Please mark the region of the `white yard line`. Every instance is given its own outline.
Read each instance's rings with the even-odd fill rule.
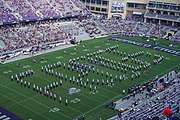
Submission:
[[[77,110],[69,106],[66,107],[68,107],[75,111],[82,113],[82,111]],[[50,82],[48,83],[52,83],[52,81],[47,79],[43,79],[42,77],[43,80]],[[41,77],[35,76],[38,78],[39,78]],[[33,69],[36,70],[38,69]],[[44,74],[45,74],[45,73],[44,72]]]
[[[86,96],[87,95],[79,94],[80,95],[92,100],[97,102],[102,103],[102,102],[91,98]],[[82,113],[82,112],[73,108],[69,106],[67,106],[74,110],[78,112]],[[68,84],[61,86],[62,88],[67,89],[64,87],[70,84]],[[49,82],[50,83],[52,83],[52,81],[44,79],[45,80]],[[81,102],[80,104],[82,104]]]
[[[116,98],[117,98],[122,95],[119,95],[115,97],[109,100],[109,101],[98,106],[82,114],[81,116],[91,112],[92,111],[102,106]],[[170,68],[163,72],[157,75],[161,75],[174,68],[178,66],[177,65],[175,66]],[[150,80],[150,79],[149,78],[149,80]]]
[[[10,88],[0,84],[0,86],[1,86],[10,90],[23,96],[26,97],[35,102],[42,106],[47,107],[45,108],[52,109],[50,107],[39,102],[21,93]],[[58,112],[57,113],[62,115],[66,117],[67,118],[72,119],[74,119],[62,113]]]
[[[43,52],[43,51],[38,53],[34,55],[21,55],[12,59],[8,60],[7,60],[3,63],[1,64],[4,64],[12,62],[19,60],[25,59],[26,58],[30,58],[31,57],[40,55],[52,52],[64,49],[75,46],[76,46],[78,45],[66,44],[68,45],[64,45],[48,50],[47,50]],[[88,38],[83,39],[83,41],[89,40],[93,40],[92,39],[88,37]],[[98,37],[95,38],[101,38],[106,37],[108,36],[100,36]],[[91,44],[93,43],[88,43]],[[98,40],[97,42],[99,42]]]
[[[10,98],[6,96],[1,94],[2,96],[16,103],[17,104],[18,104],[23,107],[36,114],[48,120],[50,120],[50,119],[44,116],[43,115],[36,112],[21,104]]]
[[[158,74],[159,77],[162,77],[160,76],[166,73],[174,68],[178,66],[177,64],[176,66],[174,66],[170,68],[165,71],[161,72],[163,73]],[[112,118],[112,120],[114,120],[113,118],[117,118],[117,115],[112,117],[107,120],[111,120],[111,119]],[[149,79],[148,81],[152,80],[153,79]],[[118,101],[115,102],[118,103],[119,99]]]
[[[94,110],[95,110],[100,107],[111,101],[116,98],[120,97],[122,95],[119,95],[111,99],[105,103],[103,103],[96,107],[88,111],[77,117],[75,118],[78,118],[79,117],[87,114]]]
[[[82,113],[82,112],[75,109],[69,106],[66,107],[69,107],[75,111]],[[47,82],[52,83],[52,81],[44,79],[43,80],[49,81]],[[7,85],[4,87],[8,87],[9,86]],[[41,78],[39,77],[37,76],[37,78]],[[12,83],[8,85],[10,85],[14,83]],[[66,85],[68,85],[67,83]],[[37,95],[36,94],[36,96],[37,96]],[[29,99],[29,98],[28,97],[28,99]]]
[[[40,52],[34,55],[21,55],[17,57],[13,58],[9,60],[7,60],[3,63],[1,64],[4,64],[12,62],[23,59],[32,57],[44,54],[56,51],[64,49],[75,46],[77,45],[68,44],[68,45],[59,46],[55,48],[49,50],[43,51]]]
[[[102,103],[102,102],[91,98],[86,96],[87,95],[80,94],[80,95],[92,100],[98,102],[98,103]],[[67,106],[74,110],[78,112],[82,113],[82,112],[73,108],[69,106]],[[50,84],[52,81],[45,79],[44,80],[49,82]],[[101,87],[101,89],[107,90],[105,89]],[[112,91],[106,90],[108,91],[114,93]],[[65,89],[67,88],[63,87],[61,87]],[[10,85],[13,84],[12,82]],[[108,98],[110,97],[105,96]],[[33,69],[36,70],[38,69]],[[3,86],[6,87],[8,86]],[[104,94],[103,96],[105,97]],[[28,99],[30,99],[29,97]],[[38,79],[38,76],[37,77]],[[102,96],[102,95],[101,94],[101,96]]]
[[[105,103],[102,104],[82,114],[84,115],[102,106],[103,105],[105,105]],[[32,99],[33,98],[27,98],[32,100],[43,106],[46,106],[44,107],[51,109],[49,107],[37,101]],[[172,67],[161,73],[158,75],[161,75],[173,68],[177,66],[177,65],[173,67]],[[9,89],[22,95],[26,97],[28,97],[16,91],[14,91],[14,90],[2,85],[0,86],[2,86]],[[120,96],[122,95],[119,95],[115,97],[108,101],[108,102],[114,99],[119,97]],[[71,119],[73,119],[67,116],[62,113],[59,114],[62,114],[67,117]],[[64,58],[63,57],[63,59],[64,59]],[[103,89],[103,88],[102,87],[102,89]],[[108,89],[108,91],[109,91],[109,90]],[[84,95],[83,94],[83,96],[84,96]],[[85,95],[85,97],[86,97],[86,96]],[[107,102],[106,101],[106,103],[107,103]],[[74,108],[73,107],[73,109],[74,109]],[[79,110],[79,112],[80,112],[80,111]]]
[[[22,103],[28,100],[30,99],[28,98],[33,98],[37,96],[39,96],[38,95],[38,94],[31,97],[18,101],[12,104],[10,104],[4,107],[8,107],[7,108],[12,106],[18,104]]]

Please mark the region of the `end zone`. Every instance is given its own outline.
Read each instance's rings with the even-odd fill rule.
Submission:
[[[2,107],[0,107],[0,120],[23,120],[11,112],[7,110]]]

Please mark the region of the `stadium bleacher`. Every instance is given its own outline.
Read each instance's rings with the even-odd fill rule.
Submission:
[[[180,84],[179,73],[174,71],[172,71],[168,73],[160,78],[155,78],[152,83],[145,82],[142,86],[138,85],[137,86],[132,88],[135,92],[131,92],[131,94],[123,98],[123,100],[119,102],[116,102],[116,104],[123,104],[115,108],[117,109],[121,106],[127,107],[125,112],[122,112],[120,116],[117,115],[116,117],[108,119],[111,120],[152,120],[153,117],[157,117],[161,120],[162,120],[166,119],[162,112],[165,108],[171,108],[174,114],[179,115],[179,108],[178,106],[180,98]],[[160,86],[164,86],[162,88],[160,91]],[[139,88],[136,90],[134,90],[134,88]],[[151,85],[150,91],[148,90]],[[122,105],[124,104],[129,104],[127,105]]]
[[[80,15],[78,16],[89,14],[89,12],[82,4],[79,0],[72,1],[70,0],[38,0],[40,1],[32,0],[19,0],[21,1],[13,0],[4,0],[6,1],[1,1],[0,6],[0,12],[3,13],[2,22],[3,24],[10,23],[26,21],[33,21],[47,19],[59,18],[71,16]]]
[[[157,116],[162,119],[165,119],[163,115],[162,116],[162,112],[166,107],[170,107],[174,112],[175,114],[178,109],[179,109],[177,105],[179,104],[180,92],[179,93],[180,85],[180,84],[178,84],[173,87],[174,88],[169,89],[162,94],[153,98],[152,99],[147,101],[146,103],[142,104],[131,111],[123,115],[123,120],[146,120],[151,120],[152,118]]]
[[[156,17],[157,15],[157,14],[150,12],[149,12],[145,14],[145,16],[152,17]]]
[[[90,39],[107,35],[121,35],[121,37],[134,37],[143,38],[145,44],[149,39],[150,39],[157,40],[157,38],[167,38],[173,41],[180,42],[180,32],[178,27],[174,26],[172,27],[166,26],[166,24],[155,23],[151,22],[149,23],[144,22],[144,17],[152,18],[157,23],[156,19],[164,21],[165,20],[180,21],[180,17],[176,15],[164,14],[159,14],[156,12],[150,10],[145,13],[137,15],[127,15],[125,20],[118,18],[113,17],[111,18],[107,18],[103,15],[92,15],[86,7],[78,0],[11,0],[0,0],[0,56],[3,64],[5,60],[11,59],[11,53],[13,58],[21,54],[23,57],[23,53],[28,51],[30,53],[27,55],[34,55],[35,53],[31,52],[32,48],[37,48],[40,46],[46,45],[50,48],[56,47],[56,43],[61,43],[63,40],[63,45],[68,44],[69,45],[71,40],[76,41],[76,37],[78,37],[83,34],[85,36],[89,36],[83,39]],[[179,111],[177,105],[180,101],[180,83],[173,85],[163,92],[157,96],[152,96],[145,102],[134,107],[129,111],[123,113],[123,120],[151,120],[153,117],[158,116],[164,119],[161,113],[165,107],[170,107],[174,111]],[[180,7],[158,4],[150,3],[146,6],[158,10],[163,10],[178,11]],[[136,88],[140,91],[140,86],[136,85],[132,87],[132,89]],[[171,49],[166,49],[172,45],[166,46],[163,49],[171,51]],[[168,31],[172,32],[170,30],[174,31],[172,35],[168,35]],[[152,54],[147,52],[146,58],[150,54]],[[78,119],[84,119],[84,116],[82,116]],[[134,93],[135,89],[133,92],[128,92],[128,94]],[[154,54],[154,58],[157,58],[156,54]],[[117,106],[113,104],[113,109]],[[57,56],[58,59],[63,56]],[[146,72],[147,71],[143,71],[145,76]],[[80,38],[79,43],[82,42]],[[38,52],[42,50],[37,49]],[[124,58],[126,53],[124,51]],[[16,52],[19,54],[15,56]],[[165,59],[172,59],[167,57]],[[74,52],[76,49],[74,46]],[[124,62],[123,58],[121,62]],[[113,52],[116,53],[115,49]],[[104,43],[102,41],[102,46]],[[52,45],[50,47],[47,45]],[[130,55],[129,53],[127,59]],[[63,52],[66,54],[66,51]],[[83,59],[83,56],[80,58]],[[97,48],[100,46],[96,46]],[[164,59],[164,57],[160,58]],[[99,68],[98,73],[99,75]]]
[[[65,25],[67,21],[61,20],[51,21],[51,20],[40,23],[33,24],[29,23],[25,25],[20,26],[22,25],[17,24],[13,26],[3,26],[0,28],[3,32],[0,33],[1,37],[1,40],[4,41],[5,45],[6,45],[0,53],[4,53],[4,51],[10,51],[22,48],[21,49],[35,45],[50,42],[66,39],[67,40],[76,34],[76,36],[80,35],[79,32],[80,28],[82,30],[91,36],[92,35],[101,35],[102,33],[107,34],[118,34],[129,35],[142,36],[159,37],[159,35],[163,38],[168,30],[169,29],[164,29],[163,25],[158,28],[158,26],[154,24],[145,23],[138,21],[132,19],[131,21],[127,21],[119,20],[112,18],[113,19],[97,18],[93,16],[92,16],[90,17],[81,18],[79,19],[75,18],[71,18],[69,24],[70,25]],[[179,39],[178,34],[178,32],[175,36],[171,36],[174,41]]]

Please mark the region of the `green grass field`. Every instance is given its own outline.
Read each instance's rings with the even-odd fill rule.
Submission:
[[[21,118],[26,120],[30,119],[35,120],[43,120],[47,119],[56,120],[68,120],[77,118],[79,116],[84,115],[86,120],[99,120],[100,118],[103,120],[117,114],[118,110],[112,110],[105,108],[105,104],[110,102],[115,101],[123,97],[122,91],[125,89],[126,90],[133,85],[145,82],[146,81],[150,81],[157,75],[161,76],[170,71],[177,68],[179,64],[180,57],[154,50],[144,48],[136,46],[123,43],[118,43],[114,41],[108,41],[106,36],[106,38],[101,38],[80,42],[82,43],[76,46],[77,51],[74,51],[74,47],[69,48],[65,49],[68,54],[64,54],[64,50],[61,50],[21,60],[5,64],[0,64],[0,106],[12,112]],[[77,78],[79,74],[66,68],[61,67],[53,69],[54,71],[68,76],[68,80],[67,81],[63,79],[63,83],[62,87],[58,86],[57,88],[50,90],[52,93],[56,93],[57,99],[55,100],[45,96],[32,90],[32,85],[35,84],[39,86],[39,87],[43,87],[52,83],[61,80],[59,78],[45,73],[46,72],[41,72],[41,67],[49,64],[53,64],[57,62],[65,63],[67,66],[69,59],[80,57],[97,51],[100,49],[104,49],[116,45],[120,46],[115,50],[118,51],[125,52],[130,54],[141,51],[153,53],[151,57],[147,57],[146,55],[137,56],[136,59],[143,60],[147,62],[151,63],[151,68],[146,70],[147,76],[144,75],[144,70],[141,70],[141,75],[138,79],[131,80],[131,70],[128,70],[126,73],[108,68],[95,64],[89,63],[86,56],[86,60],[81,60],[77,61],[81,64],[86,64],[90,66],[94,66],[95,70],[99,69],[100,73],[99,74],[91,72],[86,76],[82,79],[84,83],[88,77],[89,83],[86,88],[80,86],[69,82],[69,78],[73,76]],[[35,73],[31,76],[23,78],[24,81],[31,82],[31,88],[25,87],[23,85],[17,84],[15,80],[12,83],[11,76],[19,73],[28,69],[32,69]],[[124,56],[118,55],[111,52],[104,52],[97,55],[117,62],[121,62]],[[102,70],[105,72],[111,73],[114,80],[114,85],[112,86],[102,85],[101,82],[102,78],[106,81],[106,77],[101,75]],[[99,79],[101,83],[98,85],[92,85],[93,87],[96,86],[98,92],[94,94],[90,94],[89,87],[93,78],[96,80]],[[153,65],[154,54],[164,56],[164,60],[158,65]],[[81,92],[73,95],[68,95],[68,90],[73,87],[81,89]],[[121,81],[114,79],[116,75],[118,76],[125,74],[126,79]],[[138,64],[132,63],[130,59],[123,63],[136,67],[138,66]],[[65,99],[68,99],[69,102],[67,106],[65,104]],[[32,59],[36,59],[38,63],[34,64]],[[59,96],[63,97],[62,98],[62,103],[59,102]],[[41,62],[41,57],[45,57],[45,61]],[[17,68],[17,63],[21,63],[21,67]],[[140,38],[133,38],[138,41]],[[91,57],[95,60],[95,55]],[[87,46],[84,49],[82,45]],[[179,46],[177,49],[180,50]]]
[[[176,42],[171,41],[163,39],[160,39],[159,42],[160,44],[158,46],[170,49],[174,50],[178,50],[179,52],[180,48],[180,44]],[[121,38],[129,39],[130,40],[134,40],[140,42],[146,43],[149,44],[154,45],[154,41],[151,37],[149,40],[149,41],[144,40],[144,38],[140,37],[135,37],[121,36]],[[171,44],[175,47],[170,47],[169,44]]]

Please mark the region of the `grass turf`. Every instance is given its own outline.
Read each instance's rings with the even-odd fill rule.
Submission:
[[[159,43],[157,46],[166,48],[179,51],[180,49],[180,44],[176,42],[170,41],[165,39],[161,39],[158,41]],[[154,45],[154,40],[151,38],[150,37],[148,42],[147,39],[149,38],[137,37],[132,37],[124,36],[120,36],[120,37],[125,39],[134,40],[138,42],[142,42],[145,43],[152,45]],[[173,46],[173,47],[168,45],[172,44]]]
[[[25,59],[5,64],[0,64],[0,106],[1,106],[17,115],[18,116],[24,119],[30,119],[34,120],[45,119],[58,119],[65,120],[74,119],[79,116],[84,115],[86,120],[94,120],[105,119],[117,114],[118,111],[105,108],[105,105],[110,102],[115,101],[123,97],[122,91],[125,89],[126,90],[133,85],[137,84],[141,84],[146,81],[150,81],[157,75],[161,76],[171,70],[175,69],[179,66],[179,62],[180,58],[169,54],[158,51],[140,47],[123,43],[119,43],[114,41],[107,41],[107,37],[105,38],[101,38],[85,41],[76,47],[78,51],[74,51],[74,47],[69,48],[65,49],[68,54],[64,54],[64,50],[61,50]],[[79,63],[84,63],[95,67],[95,69],[100,69],[100,74],[98,75],[95,73],[90,72],[88,77],[83,78],[83,82],[89,77],[89,83],[85,89],[79,85],[73,84],[67,81],[63,80],[63,86],[50,91],[57,94],[57,96],[62,96],[63,102],[61,103],[57,100],[51,99],[32,90],[18,84],[15,81],[11,82],[11,75],[19,74],[20,72],[25,71],[32,68],[35,72],[33,75],[22,80],[30,81],[32,86],[33,82],[34,83],[42,87],[46,85],[50,84],[55,81],[59,81],[59,79],[54,76],[48,75],[41,71],[41,67],[50,64],[60,61],[67,64],[70,59],[79,57],[86,54],[94,52],[100,49],[104,49],[108,47],[111,47],[118,44],[119,46],[118,50],[128,53],[133,53],[141,51],[149,52],[153,54],[158,54],[163,56],[166,58],[158,65],[152,65],[152,68],[148,69],[147,72],[148,76],[146,78],[143,74],[143,70],[142,69],[140,78],[136,79],[132,81],[130,79],[131,70],[126,73],[127,79],[120,82],[118,81],[114,81],[114,87],[109,87],[105,85],[96,85],[99,92],[95,94],[89,94],[89,85],[92,79],[107,79],[101,76],[101,70],[108,72],[112,74],[114,79],[114,75],[121,75],[125,74],[125,73],[100,66],[97,64],[92,64],[87,61],[79,60]],[[61,67],[53,70],[69,76],[68,78],[74,76],[78,77],[78,73],[72,71]],[[103,53],[98,56],[108,58],[117,62],[122,60],[122,56],[111,53]],[[74,87],[81,89],[81,91],[77,94],[72,95],[68,95],[68,89]],[[152,63],[154,58],[152,54],[151,58],[144,55],[136,58]],[[71,100],[75,100],[76,98],[80,99],[80,102],[74,103],[69,103],[68,106],[65,106],[65,99]],[[134,65],[132,66],[136,66],[138,65],[129,61],[123,63]],[[40,62],[40,57],[44,57],[46,62]],[[36,59],[38,63],[34,64],[32,59]],[[141,38],[133,38],[134,40],[141,41]],[[20,68],[15,65],[18,63],[22,64]],[[83,49],[82,45],[86,45],[86,49]],[[124,94],[127,95],[127,93]]]

